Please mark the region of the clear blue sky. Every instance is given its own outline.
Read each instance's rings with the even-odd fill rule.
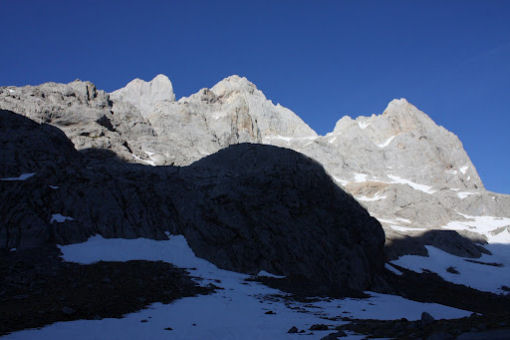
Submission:
[[[254,83],[272,100],[290,108],[320,134],[330,131],[341,116],[380,113],[391,99],[404,97],[431,116],[434,120],[459,136],[488,190],[510,194],[510,1],[271,1],[50,1],[0,0],[0,85],[38,84],[46,81],[68,82],[77,78],[94,82],[100,88],[111,92],[136,77],[148,80],[160,72],[169,75],[178,97],[191,94],[204,87],[210,87],[223,78],[233,74],[245,76]]]

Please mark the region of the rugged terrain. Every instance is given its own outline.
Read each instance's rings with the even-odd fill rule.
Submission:
[[[293,112],[269,100],[247,79],[232,75],[210,88],[176,101],[171,81],[161,74],[149,82],[138,79],[109,94],[79,80],[66,84],[48,83],[37,86],[0,87],[0,201],[0,243],[4,277],[0,293],[3,304],[20,309],[5,319],[9,326],[3,332],[64,320],[124,315],[155,301],[166,301],[223,287],[224,293],[215,293],[212,299],[243,300],[268,308],[273,304],[309,314],[306,324],[318,317],[331,322],[344,322],[330,304],[339,303],[330,297],[367,297],[368,305],[385,294],[396,294],[416,301],[431,302],[484,314],[484,318],[456,322],[430,322],[425,331],[417,331],[418,323],[356,321],[350,326],[330,324],[326,329],[355,330],[360,333],[385,336],[398,331],[404,336],[427,336],[453,325],[449,337],[468,331],[467,322],[477,323],[479,329],[508,327],[505,307],[508,303],[510,223],[510,196],[487,192],[459,139],[404,99],[392,100],[381,115],[340,119],[332,132],[320,137]],[[148,279],[121,286],[99,281],[100,289],[126,290],[130,302],[105,313],[94,313],[98,306],[87,305],[85,294],[62,296],[61,303],[39,297],[50,286],[65,287],[69,275],[89,278],[72,283],[84,293],[93,277],[101,280],[105,271],[114,271],[131,283],[131,270],[166,276],[165,283],[181,282],[187,289],[169,294],[157,283],[148,295],[141,286],[156,284]],[[199,287],[190,282],[187,273],[171,266],[190,262],[199,263],[198,268],[187,267],[193,274],[215,285]],[[257,281],[298,296],[292,303],[287,296],[273,298]],[[172,243],[170,258],[142,250],[151,238],[155,250]],[[248,274],[273,273],[247,279],[208,268],[211,262],[219,268]],[[72,263],[60,261],[56,244],[67,262],[74,245],[80,250]],[[36,300],[45,315],[34,314],[26,307]],[[243,287],[264,291],[253,300]],[[467,316],[463,311],[449,309],[447,315]],[[49,248],[37,262],[31,254]],[[210,262],[207,267],[193,259],[195,255]],[[307,301],[309,295],[323,296],[323,300]],[[128,247],[116,249],[115,245],[131,240]],[[181,240],[193,250],[185,252]],[[268,309],[265,318],[278,313]],[[67,308],[64,302],[81,308]],[[176,240],[173,235],[182,235],[186,238]],[[228,277],[222,284],[218,277]]]
[[[55,127],[35,122],[9,111],[0,111],[0,142],[3,148],[2,163],[7,165],[0,174],[1,200],[0,242],[4,249],[20,249],[52,243],[64,244],[82,242],[96,234],[106,237],[167,239],[166,232],[184,235],[196,254],[225,269],[253,274],[265,270],[280,275],[305,277],[329,289],[346,293],[364,290],[371,286],[375,276],[383,270],[384,233],[379,223],[349,195],[336,186],[318,163],[294,151],[273,146],[249,144],[235,145],[185,167],[156,167],[126,163],[113,156],[105,159],[104,150],[89,150],[79,153],[65,135]],[[9,180],[8,174],[25,172],[32,175],[24,180]]]
[[[39,86],[11,87],[0,88],[0,108],[11,110],[37,121],[51,124],[63,130],[78,150],[94,149],[109,150],[124,161],[153,165],[187,165],[230,145],[245,142],[271,144],[293,149],[318,161],[341,187],[353,195],[383,225],[388,245],[393,245],[386,255],[393,259],[405,254],[427,254],[426,244],[433,245],[456,255],[478,257],[481,253],[470,241],[482,244],[490,240],[507,242],[510,238],[509,223],[504,223],[510,216],[510,196],[486,192],[474,166],[455,135],[434,123],[429,117],[404,99],[393,100],[381,115],[352,119],[347,116],[340,119],[332,132],[320,137],[295,114],[279,104],[275,105],[253,84],[245,78],[232,76],[221,81],[210,89],[203,89],[193,95],[176,100],[172,84],[166,76],[159,75],[149,82],[135,79],[123,88],[109,94],[97,89],[92,83],[77,81],[67,84],[46,83]],[[463,237],[420,237],[428,230],[446,230],[458,231]],[[487,216],[502,220],[489,230],[477,227],[479,217]],[[413,243],[405,242],[408,236],[413,236]]]

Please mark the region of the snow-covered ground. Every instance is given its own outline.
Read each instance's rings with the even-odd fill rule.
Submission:
[[[510,218],[503,217],[483,216],[472,216],[458,213],[467,219],[463,221],[453,221],[449,223],[443,228],[454,230],[466,230],[479,233],[486,236],[489,243],[496,244],[506,244],[510,247]]]
[[[329,317],[346,316],[355,318],[392,319],[405,317],[410,320],[417,320],[425,310],[436,318],[455,318],[467,316],[470,312],[431,303],[421,303],[405,299],[401,297],[370,292],[371,297],[366,299],[322,299],[316,302],[297,302],[282,298],[286,294],[256,282],[246,282],[247,275],[219,269],[212,264],[195,256],[183,236],[171,236],[169,240],[159,241],[144,239],[105,239],[99,236],[93,236],[85,243],[60,246],[64,260],[86,264],[94,263],[98,261],[161,260],[189,270],[191,275],[203,278],[199,283],[204,284],[212,283],[224,288],[210,295],[184,298],[167,305],[156,303],[141,311],[129,314],[120,319],[84,320],[56,323],[37,330],[24,330],[7,335],[5,339],[68,339],[157,339],[162,338],[185,339],[319,339],[332,331],[314,331],[312,335],[308,330],[307,335],[286,333],[293,326],[306,330],[313,324],[320,323],[334,325],[339,325],[342,321],[330,321],[324,318]],[[349,334],[350,339],[364,338],[358,335]],[[264,314],[270,310],[276,314]],[[168,326],[174,330],[165,330]],[[272,275],[264,272],[263,275]]]
[[[503,293],[501,286],[505,285],[510,287],[510,249],[509,245],[491,244],[487,246],[488,250],[492,252],[492,255],[485,255],[473,260],[488,263],[484,264],[467,261],[472,259],[464,258],[452,255],[432,246],[426,246],[429,256],[405,255],[391,262],[400,266],[417,272],[421,272],[425,269],[436,273],[446,280],[452,282],[469,286],[479,290],[497,293]],[[452,273],[447,271],[448,267],[453,267],[458,273]],[[501,266],[489,265],[489,264],[496,264]]]
[[[391,262],[398,265],[417,272],[428,270],[436,273],[448,281],[469,286],[479,290],[497,293],[503,293],[502,286],[510,287],[510,218],[487,216],[473,216],[460,214],[467,219],[460,221],[452,221],[441,229],[472,231],[486,236],[489,244],[484,247],[490,251],[491,255],[484,254],[479,258],[473,260],[484,263],[471,262],[471,259],[454,256],[432,246],[426,246],[429,256],[405,255]],[[448,267],[453,267],[458,273],[447,272]],[[395,229],[394,225],[390,226]]]

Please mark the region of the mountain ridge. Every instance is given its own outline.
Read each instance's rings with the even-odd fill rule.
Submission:
[[[437,124],[424,113],[404,99],[392,100],[380,115],[360,116],[355,119],[345,116],[338,120],[333,130],[323,136],[319,135],[294,113],[279,104],[275,106],[250,80],[235,75],[222,80],[209,89],[205,88],[192,95],[175,100],[172,83],[166,76],[158,75],[151,82],[137,80],[109,94],[97,89],[91,82],[75,82],[68,84],[47,83],[36,87],[0,88],[0,108],[13,110],[37,121],[45,121],[62,129],[79,149],[94,147],[113,151],[117,156],[131,162],[153,165],[187,165],[231,145],[241,143],[264,143],[292,149],[318,161],[338,184],[349,192],[383,223],[388,241],[430,230],[443,229],[450,230],[454,221],[457,230],[477,242],[492,239],[492,234],[471,225],[479,217],[487,215],[497,218],[507,218],[510,210],[510,196],[486,192],[475,168],[457,136]],[[129,100],[117,95],[135,84],[137,90],[129,92]],[[497,237],[510,240],[510,231],[502,230]],[[464,228],[458,228],[459,223],[464,223]]]

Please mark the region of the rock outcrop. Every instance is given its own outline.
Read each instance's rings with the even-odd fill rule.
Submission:
[[[170,80],[160,74],[149,82],[137,79],[109,95],[97,89],[89,82],[76,81],[69,84],[48,83],[39,86],[13,87],[0,87],[0,108],[12,110],[39,122],[46,122],[63,130],[78,150],[95,149],[110,150],[112,155],[129,162],[153,165],[187,165],[229,146],[244,142],[269,144],[292,149],[318,161],[339,185],[354,196],[375,217],[384,225],[388,245],[396,241],[402,245],[409,235],[416,239],[412,245],[399,247],[403,252],[392,250],[391,256],[396,257],[408,251],[415,253],[427,252],[423,244],[444,245],[444,240],[422,236],[432,230],[457,230],[466,238],[482,243],[493,240],[510,242],[510,228],[502,223],[510,218],[510,196],[486,191],[480,178],[457,136],[436,124],[425,114],[404,99],[392,100],[381,115],[352,119],[347,116],[340,119],[331,133],[320,137],[294,113],[278,104],[274,105],[259,89],[245,78],[233,75],[221,81],[210,89],[203,89],[193,95],[176,100]],[[460,249],[463,256],[476,256],[471,245],[457,238],[452,238],[452,247]],[[482,216],[491,216],[494,227],[477,227]],[[428,243],[419,244],[416,240]]]
[[[0,169],[0,198],[3,203],[0,207],[0,246],[5,249],[30,247],[46,243],[71,243],[83,241],[95,233],[107,237],[167,239],[166,232],[184,235],[195,253],[222,268],[255,274],[262,270],[291,277],[301,277],[338,292],[348,293],[368,289],[383,268],[384,234],[380,225],[363,207],[336,185],[317,162],[292,150],[267,145],[241,144],[230,147],[185,167],[164,166],[158,167],[128,163],[119,159],[108,150],[90,149],[78,152],[60,130],[47,124],[40,124],[12,112],[0,110],[0,141],[2,145],[1,161],[9,166]]]

